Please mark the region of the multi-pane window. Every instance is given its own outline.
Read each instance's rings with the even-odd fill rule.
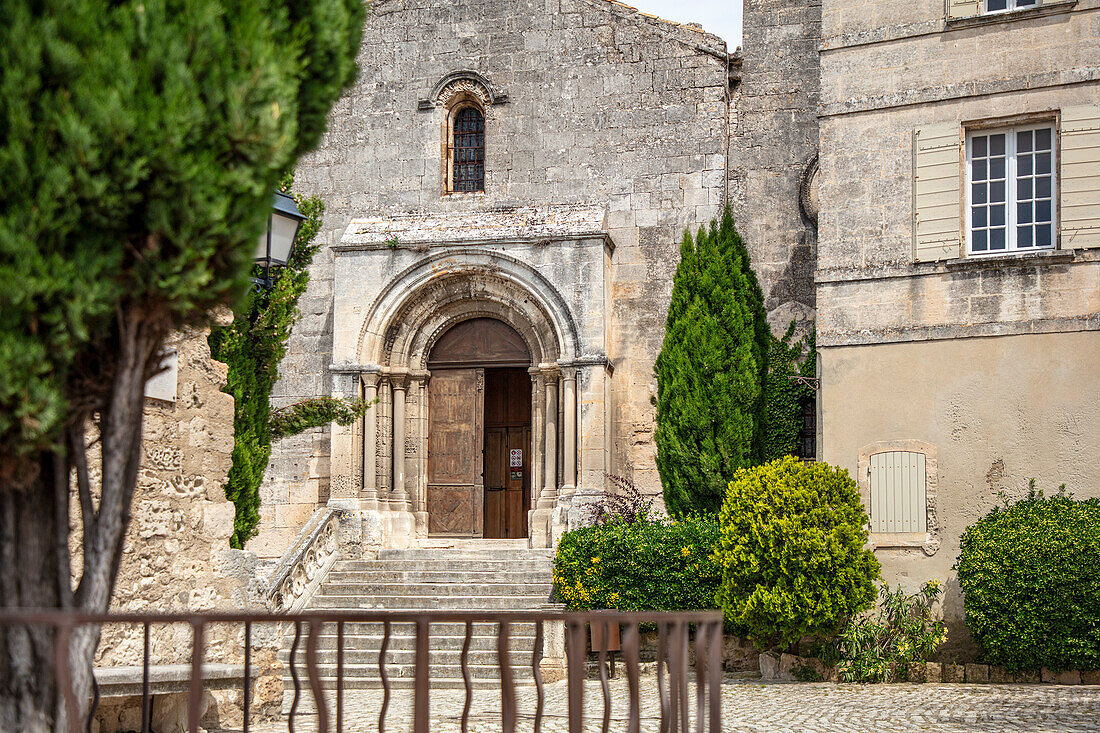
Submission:
[[[479,192],[485,190],[485,134],[484,117],[477,108],[471,106],[461,109],[455,116],[453,125],[452,168],[453,181],[452,190],[458,192]]]
[[[1054,244],[1054,216],[1053,196],[1054,184],[1054,133],[1050,124],[970,133],[967,144],[969,211],[968,215],[969,253],[978,255],[1049,248]]]
[[[985,8],[988,13],[1005,11],[1035,6],[1039,4],[1039,0],[985,0]]]

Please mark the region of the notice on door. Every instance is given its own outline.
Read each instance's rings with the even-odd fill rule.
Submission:
[[[522,449],[511,449],[509,453],[509,465],[511,469],[521,469],[523,465],[522,454]]]

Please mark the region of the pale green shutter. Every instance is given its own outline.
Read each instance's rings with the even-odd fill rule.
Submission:
[[[926,510],[927,493],[926,460],[925,454],[907,451],[888,451],[870,456],[871,531],[878,533],[922,533],[927,531]]]
[[[947,14],[948,18],[960,18],[976,16],[981,13],[984,4],[984,0],[946,0],[947,4]]]
[[[935,261],[960,257],[961,240],[960,215],[961,137],[959,124],[953,122],[925,126],[914,131],[913,174],[913,255],[915,261]]]
[[[1061,159],[1060,202],[1059,218],[1060,224],[1060,248],[1065,249],[1092,248],[1100,247],[1100,106],[1080,106],[1062,109],[1060,152]]]

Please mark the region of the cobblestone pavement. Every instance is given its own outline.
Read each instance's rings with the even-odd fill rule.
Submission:
[[[861,686],[829,684],[769,683],[728,679],[723,687],[723,733],[871,733],[933,731],[938,733],[1077,732],[1100,731],[1100,688],[1041,685],[928,685],[906,684]],[[350,691],[346,692],[344,731],[376,731],[381,691]],[[432,733],[459,733],[464,696],[463,690],[433,690],[431,694]],[[470,716],[469,733],[491,733],[500,730],[501,697],[498,689],[475,690]],[[541,729],[550,733],[568,731],[566,712],[567,687],[564,682],[547,685],[547,708]],[[397,690],[392,698],[385,729],[389,733],[411,731],[411,690]],[[659,704],[653,677],[642,677],[642,732],[659,731]],[[586,731],[600,731],[603,709],[598,682],[589,682],[586,694]],[[626,731],[627,695],[624,680],[614,680],[611,731]],[[519,688],[519,731],[532,731],[535,702],[534,688]],[[303,733],[316,730],[316,716],[300,713],[294,729]],[[287,730],[287,721],[251,726],[258,733],[274,733]]]

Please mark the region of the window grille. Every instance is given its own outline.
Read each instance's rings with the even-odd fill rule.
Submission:
[[[870,458],[870,505],[871,533],[914,533],[927,531],[926,511],[927,491],[926,458],[923,453],[908,451],[889,451],[874,454]]]
[[[485,190],[485,172],[484,168],[485,154],[484,117],[476,107],[466,107],[459,111],[454,119],[453,132],[453,181],[452,190],[456,192],[480,192]]]
[[[801,406],[802,425],[800,431],[798,457],[804,462],[812,462],[816,460],[816,398],[811,396],[803,399]]]

